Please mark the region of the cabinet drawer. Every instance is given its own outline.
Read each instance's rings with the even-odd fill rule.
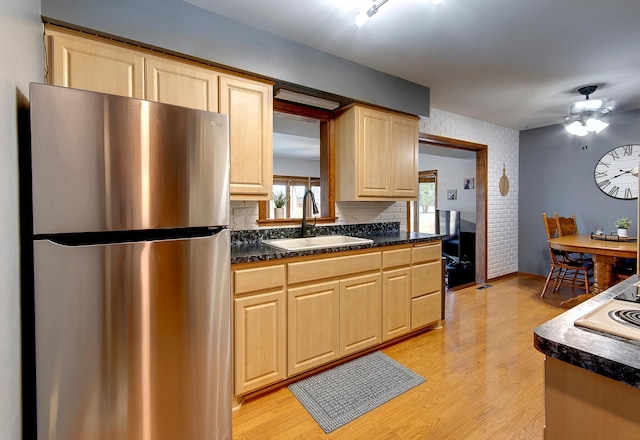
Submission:
[[[417,298],[413,298],[411,302],[411,329],[413,330],[435,322],[439,320],[441,316],[441,292],[425,295]]]
[[[288,264],[288,284],[294,284],[304,282],[353,274],[368,271],[379,270],[381,266],[381,252],[373,252],[371,253],[339,257],[334,257],[322,259],[291,263]]]
[[[285,275],[284,264],[271,266],[259,267],[248,269],[243,269],[234,271],[234,294],[240,294],[260,290],[265,290],[284,286],[285,280]]]
[[[383,269],[401,266],[405,266],[411,264],[412,252],[411,248],[402,249],[385,251],[382,254],[382,265]]]
[[[442,282],[442,264],[440,258],[436,261],[412,266],[412,298],[418,297],[428,293],[438,292],[441,290]]]
[[[432,244],[418,245],[414,246],[412,250],[412,260],[413,264],[427,261],[440,260],[442,252],[441,249],[441,244],[439,241]]]

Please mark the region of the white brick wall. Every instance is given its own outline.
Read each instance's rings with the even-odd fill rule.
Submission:
[[[488,279],[518,271],[518,218],[519,132],[514,130],[437,109],[431,108],[431,118],[421,118],[419,125],[420,132],[488,145],[488,214],[487,225],[488,229],[487,270]],[[509,192],[505,198],[499,192],[499,181],[503,173],[503,164],[506,168],[506,174],[509,180]]]
[[[386,222],[400,222],[400,230],[407,230],[407,213],[406,202],[336,202],[336,210],[337,224],[379,223]]]
[[[257,222],[259,214],[258,209],[258,202],[248,201],[232,201],[230,204],[230,227],[234,230],[243,230],[258,229],[258,225]]]
[[[487,275],[489,279],[518,271],[518,160],[519,132],[514,130],[437,109],[431,107],[431,118],[421,119],[419,124],[420,132],[488,145],[488,223]],[[401,230],[407,230],[406,202],[337,202],[336,206],[337,224],[373,223],[391,221],[399,221]],[[258,207],[257,202],[231,202],[231,228],[235,230],[257,229]],[[500,194],[498,185],[504,163],[510,186],[508,195],[504,197]]]

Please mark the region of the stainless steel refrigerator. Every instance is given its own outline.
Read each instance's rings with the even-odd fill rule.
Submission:
[[[231,398],[232,400],[229,271],[229,169],[228,116],[137,99],[31,83],[30,96],[33,232],[33,263],[38,439],[146,440],[177,439],[231,439]]]

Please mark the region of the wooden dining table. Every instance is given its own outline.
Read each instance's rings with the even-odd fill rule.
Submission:
[[[599,293],[609,288],[614,284],[613,279],[612,272],[616,257],[621,258],[637,258],[638,254],[638,244],[636,240],[624,241],[593,239],[590,235],[566,235],[560,237],[552,238],[548,240],[550,247],[557,250],[575,253],[591,254],[594,262],[594,282],[591,290],[595,294]]]

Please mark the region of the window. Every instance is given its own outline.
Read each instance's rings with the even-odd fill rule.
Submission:
[[[288,200],[285,206],[285,218],[302,218],[302,208],[304,193],[310,188],[314,195],[318,208],[322,213],[322,203],[320,179],[318,178],[291,176],[274,176],[273,193],[282,192],[288,196]],[[274,204],[268,201],[268,218],[275,218],[274,211]],[[310,215],[309,211],[306,215]]]
[[[409,211],[411,230],[419,232],[435,233],[435,209],[437,202],[437,170],[419,171],[419,182],[418,201],[409,202]]]
[[[274,116],[283,114],[290,115],[293,119],[308,120],[314,120],[317,125],[319,149],[317,160],[319,161],[319,178],[308,172],[301,171],[302,176],[291,176],[291,172],[278,172],[278,165],[287,158],[274,154],[274,191],[284,190],[290,196],[285,210],[286,214],[284,219],[275,219],[272,202],[259,202],[259,217],[258,222],[260,226],[265,226],[289,224],[300,224],[302,216],[302,198],[307,188],[311,188],[321,214],[316,220],[317,223],[335,223],[335,182],[333,173],[335,156],[334,123],[335,116],[333,112],[283,101],[274,100]],[[293,146],[292,151],[301,150]],[[274,139],[276,135],[275,123],[274,125]]]

